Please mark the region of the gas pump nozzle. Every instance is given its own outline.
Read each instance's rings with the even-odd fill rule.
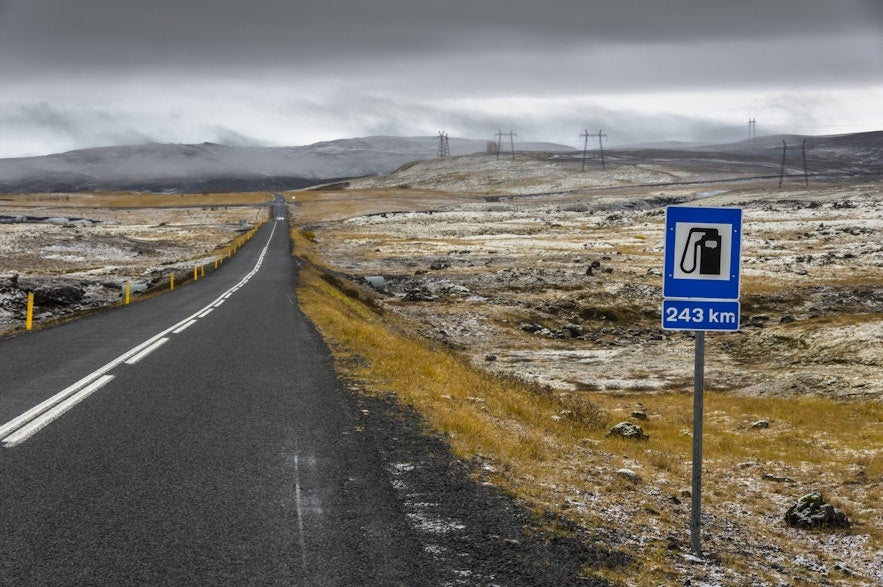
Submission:
[[[698,270],[700,275],[720,275],[721,267],[721,247],[722,239],[718,230],[714,228],[697,228],[690,228],[687,240],[680,262],[681,271],[688,274],[696,272],[698,263]],[[691,252],[692,263],[687,268],[687,258]]]

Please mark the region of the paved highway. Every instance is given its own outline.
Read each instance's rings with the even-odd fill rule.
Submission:
[[[298,310],[293,294],[295,269],[286,222],[273,219],[236,255],[216,271],[171,293],[56,327],[0,340],[0,585],[238,584],[431,584],[437,572],[410,525],[375,446],[357,431],[358,406],[334,377],[325,345]]]

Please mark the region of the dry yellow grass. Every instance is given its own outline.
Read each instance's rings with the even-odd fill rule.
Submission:
[[[327,339],[347,376],[355,380],[369,393],[395,393],[401,402],[415,408],[432,428],[446,434],[453,449],[461,458],[482,460],[494,468],[493,480],[539,510],[565,515],[586,526],[622,531],[610,514],[614,511],[628,512],[632,533],[656,527],[663,533],[684,534],[689,513],[670,511],[659,504],[690,485],[692,396],[684,393],[591,393],[554,394],[517,381],[500,379],[470,366],[455,352],[408,335],[408,325],[393,316],[381,315],[328,284],[309,266],[301,274],[299,297],[303,309]],[[883,511],[878,499],[883,480],[883,406],[878,403],[847,403],[819,397],[766,398],[707,393],[705,411],[706,510],[721,515],[734,500],[752,515],[737,520],[754,539],[795,553],[811,547],[812,540],[789,534],[780,522],[783,504],[811,489],[834,490],[858,533],[869,534],[877,549],[883,541],[879,524]],[[617,575],[616,582],[640,584],[670,582],[680,556],[667,550],[663,541],[652,541],[632,553],[639,562]],[[650,419],[640,423],[651,437],[648,443],[635,443],[606,437],[607,425],[629,418],[635,402],[641,402]],[[761,564],[728,552],[725,539],[712,546],[727,565],[767,577]],[[623,465],[636,469],[644,479],[647,491],[636,490],[610,473]],[[314,244],[298,231],[292,231],[297,255],[315,260]],[[570,506],[572,496],[597,495],[601,510],[588,511]],[[788,486],[761,480],[764,473],[793,479]],[[751,429],[750,425],[761,418],[771,423],[766,430]]]

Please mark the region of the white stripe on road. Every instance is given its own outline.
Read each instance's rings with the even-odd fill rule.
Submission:
[[[164,344],[169,341],[169,338],[162,338],[157,341],[153,344],[148,347],[126,361],[125,360],[125,364],[129,365],[133,365],[137,363],[142,359]]]
[[[177,334],[193,324],[203,313],[207,314],[211,309],[219,306],[227,297],[247,283],[260,268],[276,229],[278,223],[274,223],[269,237],[253,269],[234,286],[193,314],[148,339],[29,410],[0,426],[0,439],[6,447],[11,447],[27,439],[82,400],[114,378],[105,374],[124,362],[133,365],[164,344],[164,338],[171,333]],[[22,435],[23,430],[30,430],[28,434]]]
[[[44,413],[2,440],[5,447],[12,447],[26,440],[81,401],[85,399],[94,392],[115,378],[113,375],[103,375],[97,380]]]
[[[182,332],[191,326],[196,323],[196,319],[192,319],[186,323],[171,332],[174,334],[178,334]]]

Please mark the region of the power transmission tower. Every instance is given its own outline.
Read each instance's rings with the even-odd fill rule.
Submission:
[[[606,169],[603,147],[603,138],[607,138],[606,134],[602,133],[600,129],[597,135],[599,143],[600,154],[602,166],[602,169]]]
[[[450,153],[449,142],[447,133],[443,131],[439,131],[438,136],[439,142],[437,154],[437,158],[443,158],[450,157]]]
[[[518,136],[514,131],[510,129],[509,133],[503,133],[500,129],[495,135],[497,147],[497,159],[499,159],[502,148],[502,138],[505,136],[509,136],[510,148],[513,160],[515,157],[514,140],[514,136]]]
[[[779,187],[780,189],[782,187],[785,174],[786,153],[789,148],[794,149],[800,149],[802,156],[803,171],[805,186],[808,186],[808,170],[806,156],[806,151],[815,148],[811,146],[807,148],[806,143],[806,138],[799,147],[795,145],[789,147],[784,139],[782,141],[783,145],[776,148],[782,150],[782,154],[780,166]]]
[[[748,133],[748,138],[751,139],[755,139],[756,137],[756,120],[752,118],[748,121],[749,130]]]
[[[607,135],[600,130],[596,133],[590,133],[587,129],[579,136],[584,139],[584,146],[582,164],[582,170],[584,173],[586,165],[588,150],[587,148],[588,140],[590,136],[594,139],[596,136],[599,142],[600,156],[602,165],[602,169],[606,169],[603,147],[603,138],[607,138]]]

